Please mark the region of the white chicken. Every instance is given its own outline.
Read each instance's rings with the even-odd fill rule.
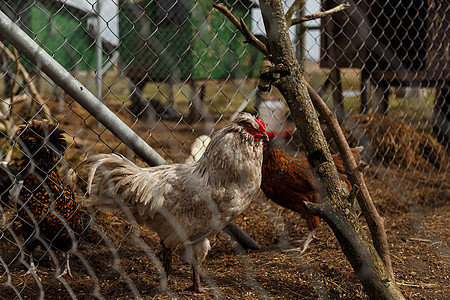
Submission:
[[[202,292],[200,281],[199,266],[206,256],[210,248],[208,237],[215,235],[246,209],[253,199],[257,198],[260,192],[263,142],[268,140],[265,123],[245,113],[216,133],[199,161],[191,164],[176,164],[145,168],[139,167],[129,160],[116,154],[105,154],[92,157],[93,164],[89,173],[88,187],[93,203],[103,208],[116,209],[131,212],[136,221],[147,226],[159,235],[163,248],[163,266],[168,274],[170,270],[172,250],[179,244],[187,245],[187,256],[193,268],[193,291]]]

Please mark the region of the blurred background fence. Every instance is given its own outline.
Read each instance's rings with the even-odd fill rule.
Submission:
[[[211,0],[3,0],[0,9],[47,52],[164,158],[171,163],[185,162],[191,152],[191,146],[197,137],[212,134],[235,117],[238,111],[247,111],[258,115],[265,121],[272,136],[291,156],[302,156],[302,148],[286,104],[276,89],[266,92],[258,91],[258,77],[263,56],[254,48],[244,43],[243,37],[225,17],[213,9]],[[446,202],[448,198],[448,152],[450,112],[450,9],[447,1],[398,1],[354,0],[346,10],[320,20],[306,21],[290,28],[293,44],[299,59],[305,68],[305,77],[335,111],[351,146],[364,145],[364,158],[369,164],[365,177],[375,201],[390,203],[380,210],[398,210],[423,204]],[[141,162],[130,149],[101,125],[72,98],[9,43],[0,31],[0,159],[5,163],[14,163],[22,156],[16,145],[18,127],[32,119],[46,119],[58,124],[66,133],[67,147],[60,164],[75,170],[78,178],[76,196],[88,218],[86,229],[77,235],[80,272],[88,273],[74,286],[70,280],[58,282],[63,294],[74,297],[95,292],[98,297],[119,297],[126,293],[108,294],[109,281],[99,276],[111,263],[102,262],[102,255],[110,255],[113,262],[120,261],[113,267],[129,296],[142,293],[141,286],[130,273],[145,255],[146,248],[135,242],[135,230],[122,216],[102,213],[90,207],[86,193],[87,166],[83,163],[90,154],[117,152]],[[41,285],[14,264],[24,256],[16,230],[18,220],[13,203],[7,200],[10,190],[1,191],[0,275],[6,296],[19,298],[37,294],[54,295],[59,292],[49,285]],[[242,19],[256,36],[264,36],[264,27],[256,0],[229,0],[228,5],[234,15]],[[331,0],[305,0],[295,16],[302,17],[332,8],[343,2]],[[37,262],[50,273],[41,277],[43,282],[53,276],[51,264],[44,251]],[[145,237],[140,237],[156,248],[156,237]],[[336,150],[330,137],[330,149]]]

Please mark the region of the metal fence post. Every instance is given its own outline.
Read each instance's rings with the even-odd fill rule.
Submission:
[[[151,166],[166,164],[168,163],[153,149],[121,120],[102,103],[87,89],[37,44],[0,10],[0,34],[10,41],[17,49],[46,74],[99,121],[139,156]]]
[[[0,34],[9,40],[14,46],[64,90],[116,136],[140,157],[150,165],[153,166],[167,164],[167,161],[163,158],[151,147],[133,131],[119,118],[66,70],[38,45],[0,10]],[[234,234],[238,242],[246,249],[260,249],[259,245],[240,229],[235,224],[231,224],[230,231],[238,232],[241,234]]]

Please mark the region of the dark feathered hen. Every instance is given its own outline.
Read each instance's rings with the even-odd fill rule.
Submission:
[[[94,203],[105,208],[128,210],[140,224],[145,224],[160,236],[163,246],[163,264],[167,273],[170,269],[171,249],[182,243],[193,252],[189,259],[193,268],[193,290],[201,292],[198,266],[205,258],[210,248],[209,237],[217,233],[247,208],[251,201],[257,197],[260,189],[263,142],[267,137],[264,123],[248,114],[242,114],[232,123],[219,130],[212,139],[199,161],[191,164],[177,164],[160,166],[149,168],[141,168],[122,156],[111,154],[99,155],[92,158],[93,164],[89,177],[89,189]]]
[[[18,133],[18,141],[24,157],[18,162],[18,172],[25,176],[17,205],[17,209],[21,224],[21,233],[25,240],[25,246],[31,253],[38,246],[49,246],[65,253],[66,259],[66,268],[59,276],[70,273],[68,251],[72,248],[73,242],[69,232],[78,226],[79,220],[78,206],[74,199],[74,193],[72,188],[65,185],[62,181],[56,168],[57,162],[56,157],[65,151],[66,145],[63,135],[63,131],[55,124],[44,121],[31,120],[28,124],[20,126]]]
[[[308,162],[306,158],[291,158],[271,142],[269,142],[264,150],[262,172],[262,183],[261,188],[267,198],[284,207],[300,213],[306,221],[310,233],[305,242],[302,252],[305,251],[315,232],[320,222],[320,218],[307,212],[303,204],[305,201],[317,203],[321,200],[318,191],[318,187]],[[339,153],[332,156],[340,176],[347,190],[351,190],[351,185],[346,176],[346,171]],[[350,149],[358,165],[361,158],[360,153],[363,147]]]

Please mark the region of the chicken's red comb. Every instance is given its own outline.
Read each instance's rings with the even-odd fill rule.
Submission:
[[[266,131],[266,125],[262,120],[258,119],[255,118],[255,120],[254,118],[255,122],[257,122],[260,128],[260,131],[265,133]]]

